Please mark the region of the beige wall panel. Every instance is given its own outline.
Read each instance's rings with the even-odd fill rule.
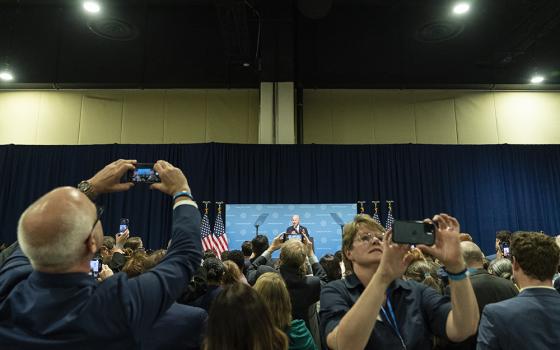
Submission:
[[[41,96],[41,92],[0,92],[0,144],[35,144],[36,142],[39,107]]]
[[[208,142],[243,143],[247,143],[248,139],[249,114],[249,94],[248,90],[209,90],[207,98],[207,116],[208,120],[207,139]]]
[[[37,133],[37,144],[50,145],[74,145],[78,144],[78,140],[80,125],[80,118],[82,107],[82,93],[44,92],[41,97]]]
[[[123,125],[121,142],[127,144],[158,144],[163,143],[164,115],[164,98],[165,92],[152,92],[130,93],[125,96],[123,111]]]
[[[374,101],[373,114],[373,119],[375,134],[375,142],[378,144],[391,144],[416,143],[415,127],[414,108],[414,104],[391,104],[383,103],[375,104]]]
[[[492,92],[484,92],[476,93],[475,92],[468,94],[464,94],[455,98],[455,110],[457,122],[458,144],[494,144],[498,143],[497,125],[496,122],[494,100]]]
[[[322,144],[331,144],[334,142],[331,100],[331,92],[327,90],[305,90],[303,98],[304,105],[303,106],[303,142],[307,144],[315,143]]]
[[[350,90],[351,91],[342,92],[331,95],[333,135],[333,142],[336,144],[369,144],[374,143],[374,133],[372,115],[372,100],[371,93],[366,91]]]
[[[79,136],[79,144],[109,144],[121,142],[122,124],[123,99],[118,96],[106,97],[91,96],[86,94],[83,100]]]
[[[199,91],[167,92],[165,99],[165,110],[164,143],[202,143],[206,142],[206,90]]]
[[[495,93],[497,122],[498,122],[499,143],[524,144],[556,144],[560,142],[560,98],[558,93],[507,92]]]
[[[248,137],[247,142],[251,144],[258,144],[258,137],[259,129],[258,131],[259,123],[259,91],[255,89],[249,91],[248,95],[249,99],[249,116],[248,133]]]
[[[416,135],[417,143],[424,144],[457,144],[457,138],[456,124],[453,99],[445,98],[441,99],[435,98],[430,101],[415,103],[415,115]]]

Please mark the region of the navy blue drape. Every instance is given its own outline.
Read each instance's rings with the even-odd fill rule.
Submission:
[[[367,211],[371,213],[371,200],[382,200],[382,221],[386,216],[385,200],[395,200],[394,215],[397,219],[419,219],[441,212],[449,212],[460,220],[463,232],[469,232],[488,254],[493,250],[495,231],[499,229],[522,230],[543,230],[550,234],[559,232],[560,214],[558,209],[560,189],[560,146],[492,145],[477,146],[443,145],[245,145],[211,143],[207,144],[55,146],[0,146],[0,241],[11,242],[16,238],[17,221],[22,211],[33,201],[56,186],[75,185],[82,179],[87,179],[106,164],[118,158],[129,158],[144,162],[166,159],[184,170],[197,200],[222,201],[229,203],[351,203],[360,200],[368,200]],[[146,247],[155,248],[163,246],[168,238],[170,222],[170,201],[158,192],[153,192],[143,186],[137,186],[127,193],[108,195],[101,199],[106,208],[103,220],[105,232],[116,232],[120,217],[129,217],[132,232],[143,237]]]

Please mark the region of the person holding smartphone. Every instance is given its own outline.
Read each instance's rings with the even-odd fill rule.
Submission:
[[[445,214],[435,215],[432,220],[436,225],[435,244],[431,246],[417,245],[422,251],[440,260],[446,267],[450,280],[451,297],[442,296],[429,287],[413,281],[405,281],[401,278],[411,260],[410,245],[392,243],[392,231],[385,232],[384,228],[367,215],[361,214],[344,226],[342,247],[343,257],[350,272],[345,279],[331,282],[322,288],[320,302],[320,323],[325,344],[331,349],[432,349],[433,336],[443,337],[455,342],[461,341],[476,333],[479,317],[478,307],[472,286],[467,276],[467,269],[461,254],[459,235],[459,222],[454,218]]]
[[[18,240],[20,247],[8,259],[0,271],[0,315],[8,315],[0,324],[0,349],[126,349],[141,348],[147,334],[162,341],[179,343],[190,336],[184,330],[201,328],[187,324],[178,332],[167,332],[165,337],[158,338],[153,335],[154,326],[167,314],[200,263],[202,256],[200,233],[201,218],[197,205],[193,200],[187,180],[182,171],[166,161],[159,161],[153,166],[161,178],[161,183],[152,184],[151,188],[173,197],[173,214],[171,244],[164,259],[148,272],[132,279],[119,273],[99,284],[89,275],[91,259],[103,243],[103,229],[100,221],[102,212],[90,199],[99,194],[129,190],[133,183],[119,183],[126,171],[134,168],[135,160],[117,160],[101,170],[78,189],[71,187],[57,188],[46,194],[28,207],[21,216],[18,228]],[[190,317],[185,313],[173,316],[174,320]],[[189,334],[193,338],[201,334]]]

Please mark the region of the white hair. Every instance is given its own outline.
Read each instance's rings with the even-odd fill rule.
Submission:
[[[23,222],[28,214],[29,208],[21,215],[18,225],[18,240],[23,252],[29,259],[34,268],[46,268],[63,271],[75,266],[83,257],[85,249],[85,242],[92,229],[92,223],[91,218],[77,210],[72,210],[59,216],[55,226],[57,231],[49,234],[47,239],[33,237],[33,233],[26,232]]]

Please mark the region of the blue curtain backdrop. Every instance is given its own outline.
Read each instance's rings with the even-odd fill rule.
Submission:
[[[16,238],[17,221],[22,211],[37,198],[55,186],[76,185],[81,179],[87,179],[106,164],[118,158],[132,158],[145,163],[164,158],[184,170],[197,200],[222,201],[229,204],[240,203],[350,203],[360,200],[369,201],[365,211],[371,213],[371,200],[381,200],[381,216],[383,223],[387,214],[385,200],[394,200],[394,216],[398,219],[418,219],[442,212],[451,213],[461,221],[463,232],[469,232],[487,253],[493,250],[495,231],[499,229],[522,230],[543,230],[550,234],[558,233],[560,225],[559,197],[560,191],[560,146],[489,145],[485,146],[428,145],[243,145],[210,143],[206,144],[55,146],[0,146],[0,241],[11,242]],[[117,232],[120,217],[129,217],[132,231],[143,238],[147,247],[156,248],[163,246],[169,237],[171,205],[169,199],[142,186],[137,186],[127,193],[107,195],[100,201],[107,207],[103,220],[105,232]],[[211,205],[212,223],[215,208]]]

